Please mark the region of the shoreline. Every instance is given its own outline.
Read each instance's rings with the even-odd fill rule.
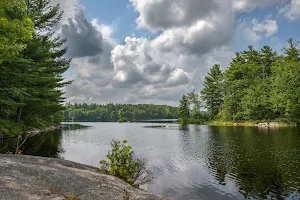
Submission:
[[[215,121],[211,121],[213,122],[208,122],[207,125],[216,126],[224,126],[241,127],[250,127],[267,128],[274,128],[291,127],[297,127],[297,123],[289,123],[271,122],[252,122],[248,121],[242,122],[233,122]]]
[[[19,135],[29,135],[29,137],[32,137],[45,132],[55,131],[56,130],[62,129],[66,126],[62,124],[61,125],[51,126],[47,128],[43,129],[38,129],[24,132]]]
[[[211,121],[200,124],[192,123],[188,123],[185,125],[202,125],[215,126],[242,127],[260,127],[258,128],[265,127],[273,128],[292,127],[299,127],[299,124],[295,123],[297,122],[289,123],[284,123],[273,121],[268,122],[264,121],[247,121],[241,122],[215,121]],[[90,122],[62,122],[65,123],[92,123],[92,121]],[[182,124],[178,122],[174,123],[169,123],[165,122],[165,123],[169,124],[173,124],[182,125]],[[139,122],[122,122],[125,123],[141,123]],[[111,123],[121,123],[119,122],[108,122]],[[160,122],[162,123],[160,124],[164,124],[164,122]],[[99,123],[101,123],[100,120]],[[150,124],[149,127],[151,126]]]
[[[49,132],[61,129],[62,129],[66,126],[64,124],[60,124],[62,125],[51,126],[47,128],[43,129],[38,129],[27,131],[24,132],[17,135],[10,135],[0,134],[0,139],[3,140],[9,139],[16,138],[19,136],[25,136],[32,137],[45,132]]]

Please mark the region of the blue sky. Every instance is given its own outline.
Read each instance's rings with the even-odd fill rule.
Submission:
[[[69,79],[74,79],[73,84],[66,88],[66,95],[69,101],[73,102],[102,103],[149,103],[177,105],[178,101],[183,94],[194,89],[201,90],[203,80],[209,69],[214,64],[220,64],[225,68],[233,56],[235,52],[243,50],[252,45],[258,49],[266,44],[279,52],[289,38],[300,40],[300,0],[204,0],[198,1],[176,0],[70,0],[51,0],[55,3],[60,3],[62,10],[66,11],[63,22],[62,33],[68,40],[67,45],[69,49],[68,56],[73,59],[71,69],[64,75]],[[72,18],[72,24],[65,19]]]
[[[125,38],[128,36],[143,37],[153,37],[157,35],[146,30],[137,28],[136,22],[135,21],[138,16],[138,13],[134,11],[134,9],[131,5],[128,0],[102,0],[98,1],[94,0],[81,0],[80,3],[84,6],[84,10],[88,19],[90,20],[95,19],[99,19],[101,23],[113,26],[115,30],[113,36],[119,43],[123,43]]]

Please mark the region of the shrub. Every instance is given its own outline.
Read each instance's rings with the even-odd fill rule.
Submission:
[[[139,187],[139,186],[150,182],[153,178],[152,173],[146,169],[146,161],[143,159],[136,158],[133,151],[132,152],[132,147],[128,144],[126,140],[122,141],[113,140],[111,144],[112,150],[108,152],[107,156],[108,160],[104,160],[100,161],[100,169],[104,171],[108,174],[118,177],[124,180],[131,185],[135,187]]]

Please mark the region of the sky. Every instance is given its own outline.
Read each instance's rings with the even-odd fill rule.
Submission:
[[[224,70],[237,51],[245,50],[252,44],[257,50],[267,44],[279,53],[286,44],[287,39],[291,38],[300,41],[300,0],[52,0],[52,5],[59,4],[64,13],[63,18],[57,29],[57,33],[68,39],[65,45],[69,48],[66,57],[72,58],[71,67],[64,75],[67,80],[74,80],[72,84],[64,88],[66,99],[72,103],[96,103],[100,104],[115,103],[145,103],[177,105],[182,95],[193,90],[200,91],[206,74],[214,64],[220,64]]]

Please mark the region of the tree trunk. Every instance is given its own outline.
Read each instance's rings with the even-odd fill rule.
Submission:
[[[17,111],[17,114],[16,123],[20,123],[22,114],[22,107],[19,107]]]

